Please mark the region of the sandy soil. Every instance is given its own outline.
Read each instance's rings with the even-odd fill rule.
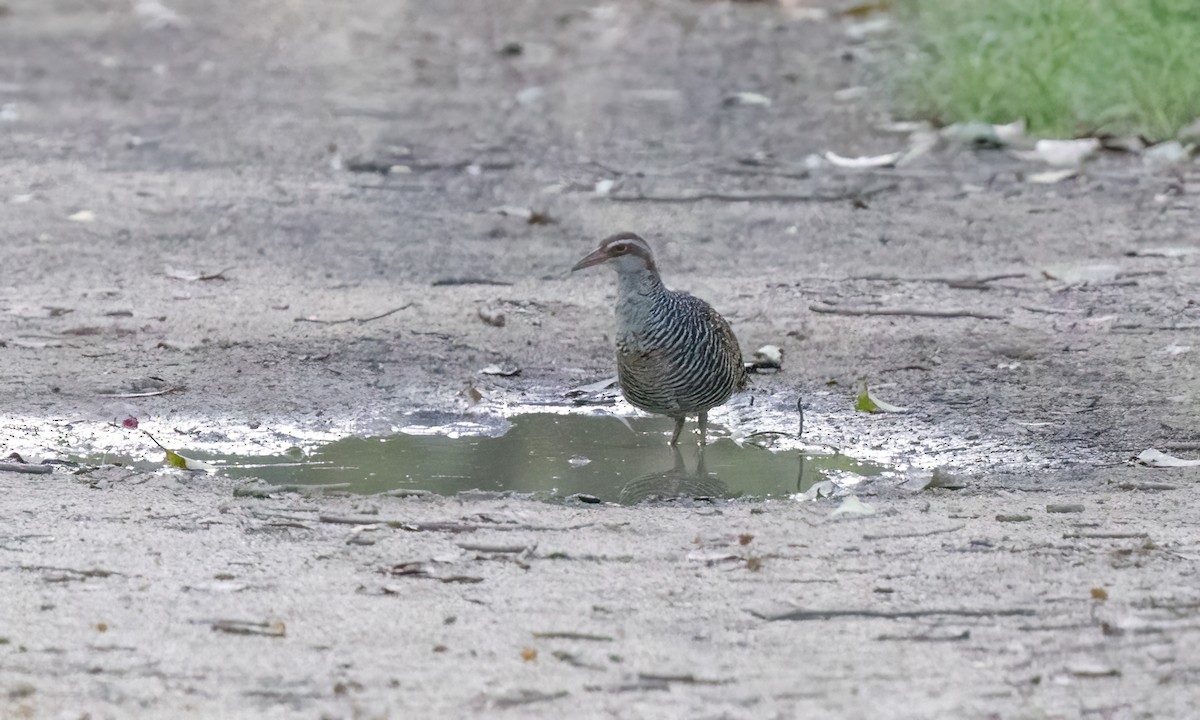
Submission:
[[[446,3],[178,0],[169,7],[112,0],[9,0],[0,19],[0,191],[4,282],[0,294],[0,448],[35,460],[141,442],[105,424],[129,410],[167,443],[183,447],[271,447],[463,414],[468,384],[484,393],[475,417],[561,399],[563,390],[610,374],[611,276],[564,272],[603,235],[630,228],[653,240],[668,283],[706,297],[729,317],[746,349],[773,342],[787,351],[785,373],[757,378],[751,396],[722,418],[746,429],[775,429],[804,395],[812,441],[886,453],[904,468],[950,464],[968,475],[967,489],[924,491],[906,474],[859,490],[874,515],[832,515],[836,500],[635,508],[560,507],[511,499],[240,497],[220,478],[106,468],[85,475],[0,473],[0,716],[7,717],[592,717],[1188,717],[1198,676],[1196,468],[1156,470],[1123,464],[1148,446],[1190,457],[1197,438],[1197,257],[1195,223],[1200,175],[1193,166],[1164,172],[1129,157],[1103,156],[1082,177],[1049,187],[1025,181],[1031,166],[1002,154],[940,149],[899,170],[851,171],[806,166],[811,153],[867,154],[903,148],[905,138],[876,130],[887,113],[875,88],[889,37],[852,40],[845,19],[795,20],[771,5],[689,2]],[[999,319],[834,315],[811,310],[812,306],[962,309]],[[851,412],[859,377],[910,413],[880,418]],[[793,609],[893,615],[770,620]],[[545,225],[495,212],[501,206],[529,208],[553,220]],[[522,367],[514,379],[478,376],[493,361]],[[502,329],[478,320],[480,307],[506,313]],[[744,91],[770,98],[770,105],[729,102]],[[112,397],[167,387],[183,390],[147,398]]]

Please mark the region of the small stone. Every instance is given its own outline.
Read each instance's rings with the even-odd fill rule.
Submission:
[[[1023,514],[999,514],[994,518],[999,522],[1024,522],[1032,520],[1032,516]]]
[[[1085,507],[1081,504],[1048,504],[1046,507],[1046,513],[1082,513]]]
[[[494,327],[504,327],[506,324],[506,318],[505,313],[487,308],[480,308],[478,311],[478,317],[485,323]]]

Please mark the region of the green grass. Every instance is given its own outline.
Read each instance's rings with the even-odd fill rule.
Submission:
[[[899,70],[898,86],[901,108],[909,114],[944,123],[963,121],[1007,122],[1026,118],[1031,133],[1046,137],[1064,137],[1102,133],[1124,134],[1139,133],[1156,140],[1174,136],[1178,130],[1200,116],[1200,0],[903,0],[898,4],[911,43],[909,60]]]

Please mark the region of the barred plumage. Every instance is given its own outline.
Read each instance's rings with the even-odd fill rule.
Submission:
[[[675,418],[676,428],[671,443],[676,445],[686,416],[698,415],[702,444],[706,439],[707,411],[727,401],[734,392],[744,389],[746,377],[738,342],[727,322],[706,302],[687,293],[668,290],[661,281],[648,244],[633,233],[623,233],[604,240],[599,248],[575,266],[575,270],[612,261],[618,273],[617,324],[617,358],[619,382],[626,399],[638,409]]]

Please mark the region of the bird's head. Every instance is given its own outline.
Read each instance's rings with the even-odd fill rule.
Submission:
[[[647,242],[636,234],[629,232],[623,232],[602,240],[598,248],[574,265],[571,271],[576,271],[597,265],[611,263],[618,272],[638,272],[649,271],[657,276],[657,271],[652,252]]]

